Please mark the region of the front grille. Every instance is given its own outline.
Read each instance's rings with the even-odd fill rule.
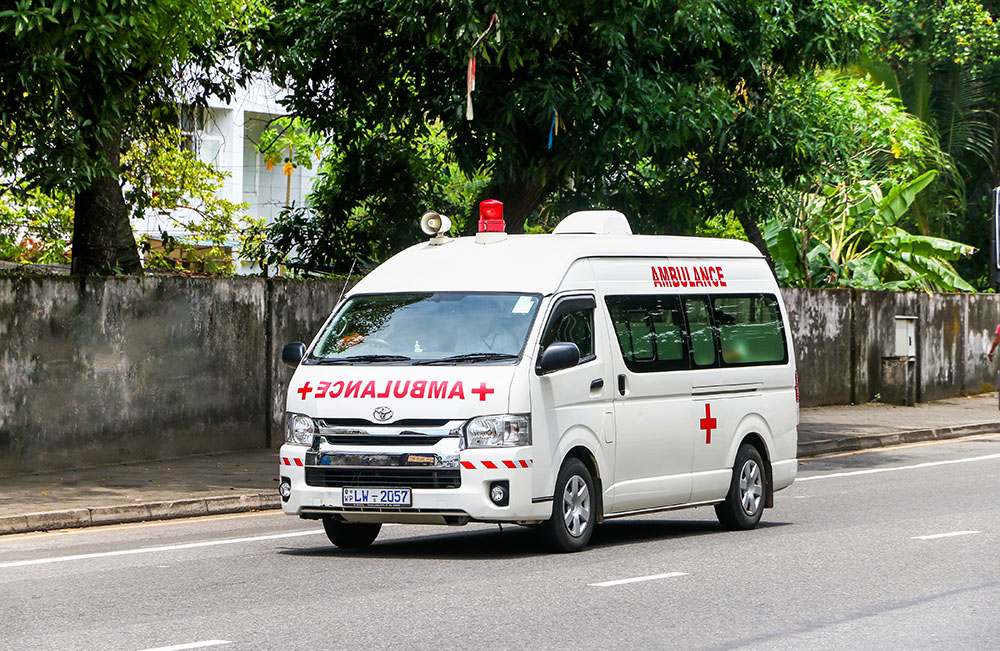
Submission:
[[[445,437],[417,435],[379,436],[377,435],[325,435],[326,442],[331,444],[384,446],[403,445],[434,445]]]
[[[337,419],[321,419],[319,423],[321,427],[370,427],[374,426],[381,427],[443,427],[450,421],[447,419],[420,419],[416,418],[402,419],[391,422],[377,422],[360,418],[339,418]]]
[[[457,469],[452,470],[430,469],[421,468],[417,469],[348,469],[328,467],[306,467],[305,472],[306,485],[321,487],[398,487],[442,489],[461,487],[461,471]]]

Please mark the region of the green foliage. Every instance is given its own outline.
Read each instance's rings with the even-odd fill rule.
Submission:
[[[297,117],[284,116],[273,120],[263,132],[256,146],[259,152],[264,155],[268,171],[279,163],[285,164],[284,174],[291,176],[292,170],[297,167],[312,169],[314,154],[317,160],[322,159],[323,140],[311,130],[308,121]]]
[[[66,193],[55,190],[50,195],[35,188],[18,193],[19,200],[12,195],[0,196],[0,260],[34,264],[68,264],[72,223],[72,201]]]
[[[336,148],[321,164],[320,173],[309,201],[316,208],[292,206],[268,229],[267,235],[245,249],[249,258],[264,264],[284,264],[297,272],[327,274],[336,270],[345,274],[356,261],[363,267],[372,265],[425,237],[419,229],[418,219],[422,213],[432,209],[448,216],[453,222],[452,233],[460,233],[467,228],[468,209],[487,182],[480,173],[468,178],[460,169],[450,153],[448,136],[439,124],[428,124],[418,137],[406,142],[379,131],[370,132],[348,149]]]
[[[274,26],[263,51],[278,80],[293,89],[289,107],[331,136],[344,157],[376,156],[348,175],[342,167],[336,175],[360,184],[320,209],[342,224],[360,212],[384,223],[414,219],[420,212],[395,212],[404,206],[381,197],[387,187],[413,188],[412,143],[424,134],[427,123],[442,125],[450,156],[469,177],[481,171],[490,182],[479,197],[492,196],[504,202],[509,229],[517,233],[529,218],[545,224],[545,205],[612,207],[643,217],[659,232],[688,229],[701,214],[734,212],[742,222],[768,213],[775,197],[767,188],[815,167],[814,150],[800,148],[801,117],[776,95],[780,81],[817,66],[844,62],[854,58],[876,29],[874,14],[851,0],[800,0],[788,2],[701,0],[631,3],[585,0],[520,1],[499,5],[482,2],[451,3],[444,12],[438,2],[405,0],[287,1],[277,4]],[[466,120],[466,73],[473,47],[496,13],[498,21],[475,48],[477,68],[472,120]],[[298,239],[308,248],[323,233],[310,231]],[[554,118],[560,128],[547,145]],[[464,213],[472,218],[473,205],[465,205]]]
[[[974,247],[945,239],[911,234],[899,225],[919,193],[935,180],[936,172],[929,171],[911,180],[892,186],[885,193],[879,183],[864,181],[851,185],[823,186],[819,192],[803,195],[802,204],[813,226],[810,232],[773,220],[766,225],[764,231],[780,281],[792,285],[854,287],[864,289],[922,289],[942,291],[975,291],[956,271],[950,262],[973,253]]]

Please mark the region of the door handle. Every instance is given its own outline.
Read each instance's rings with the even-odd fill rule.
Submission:
[[[618,376],[618,390],[621,395],[625,395],[626,389],[626,377],[623,373]]]
[[[603,378],[599,378],[592,381],[590,385],[590,390],[595,390],[603,388],[604,384]]]

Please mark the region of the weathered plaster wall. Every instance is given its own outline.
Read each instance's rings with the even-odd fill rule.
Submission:
[[[1000,294],[984,294],[972,296],[963,296],[963,328],[966,332],[964,352],[964,366],[965,370],[964,393],[971,394],[997,390],[997,371],[1000,366],[997,361],[989,361],[986,356],[995,334],[997,326],[1000,321]],[[993,359],[997,360],[998,354]]]
[[[260,379],[266,366],[264,339],[264,282],[248,280],[224,281],[150,277],[114,278],[21,277],[0,279],[0,364],[3,390],[0,394],[0,472],[11,472],[264,446],[264,384]]]
[[[282,348],[287,343],[299,341],[308,346],[336,305],[345,285],[338,281],[302,281],[274,279],[268,282],[269,298],[269,312],[271,339],[269,347],[271,356],[270,418],[269,445],[279,447],[283,441],[285,396],[293,371],[280,362]]]
[[[925,401],[996,390],[998,362],[990,362],[986,356],[1000,318],[1000,295],[934,294],[911,292],[873,292],[849,290],[820,290],[786,289],[783,293],[795,342],[802,406],[858,403],[880,399],[884,393],[881,374],[882,358],[895,354],[895,317],[900,316],[916,317],[917,353],[917,401]]]
[[[800,399],[802,405],[847,404],[851,402],[852,296],[850,290],[821,290],[792,289],[782,291],[789,317],[797,367],[799,375]]]

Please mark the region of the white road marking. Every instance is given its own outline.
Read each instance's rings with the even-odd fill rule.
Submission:
[[[254,542],[312,535],[323,534],[325,530],[312,530],[251,537],[214,540],[156,547],[142,548],[47,558],[0,563],[0,569],[4,568],[37,565],[61,562],[118,556],[182,550],[213,546]]]
[[[607,587],[639,582],[649,581],[682,576],[686,576],[688,574],[681,571],[661,574],[644,576],[603,582],[590,584],[589,585],[593,587]]]
[[[186,649],[192,649],[223,645],[232,643],[231,641],[221,640],[208,640],[203,641],[149,649],[143,651],[178,651]]]
[[[839,472],[796,478],[795,483],[824,479],[889,472],[926,468],[936,466],[989,460],[1000,459],[1000,453],[989,455],[923,463],[906,466]]]
[[[911,537],[915,540],[927,540],[966,535],[982,533],[980,531],[966,530],[959,531],[937,534]]]

